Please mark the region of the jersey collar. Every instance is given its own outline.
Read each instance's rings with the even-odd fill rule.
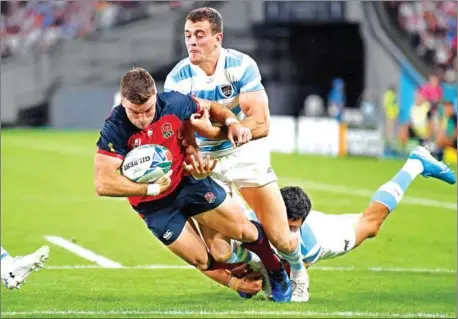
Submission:
[[[212,75],[208,75],[198,66],[191,63],[190,64],[193,69],[199,76],[203,76],[208,78],[212,78],[213,77],[217,74],[223,71],[224,71],[225,64],[226,50],[223,48],[221,48],[217,63],[215,70],[215,71]]]

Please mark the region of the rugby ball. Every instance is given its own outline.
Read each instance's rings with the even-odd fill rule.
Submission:
[[[172,163],[172,154],[165,146],[154,144],[148,144],[133,149],[126,155],[121,167],[121,173],[131,181],[139,183],[151,183],[163,176],[170,170]]]

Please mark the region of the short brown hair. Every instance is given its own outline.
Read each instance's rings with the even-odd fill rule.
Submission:
[[[140,105],[145,103],[156,93],[155,82],[151,75],[144,68],[134,67],[124,74],[121,80],[120,85],[121,96],[126,99],[131,103]]]
[[[213,34],[223,32],[223,19],[220,13],[216,9],[209,7],[201,7],[203,8],[198,8],[191,11],[186,17],[186,21],[188,20],[194,23],[201,21],[209,21],[211,28]]]

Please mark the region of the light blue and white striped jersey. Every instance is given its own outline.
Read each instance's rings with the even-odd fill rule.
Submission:
[[[322,247],[318,240],[317,236],[312,229],[314,225],[309,223],[306,218],[299,231],[300,235],[301,254],[303,260],[307,265],[315,263],[318,259],[322,250]],[[245,209],[245,213],[247,217],[251,220],[258,221],[257,217],[252,210]],[[308,217],[315,214],[315,211],[310,211]]]
[[[222,48],[214,74],[209,76],[198,66],[192,64],[188,58],[181,60],[172,70],[168,75],[164,87],[164,91],[176,91],[186,94],[191,94],[199,98],[214,101],[223,105],[229,109],[241,120],[246,117],[239,105],[239,95],[242,93],[263,90],[264,88],[261,82],[261,76],[256,62],[249,56],[235,50]],[[215,140],[206,138],[196,135],[197,142],[202,152],[207,153],[214,157],[224,156],[231,153],[235,150],[232,146],[231,142],[227,140]]]

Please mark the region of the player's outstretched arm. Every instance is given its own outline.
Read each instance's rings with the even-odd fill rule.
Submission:
[[[150,194],[153,185],[153,188],[159,188],[159,193],[165,191],[170,185],[170,177],[172,170],[166,175],[160,179],[154,184],[147,184],[135,183],[118,173],[118,171],[123,161],[117,157],[113,157],[98,153],[95,157],[94,170],[94,179],[96,192],[99,196],[120,197],[138,196],[153,195],[158,195],[157,190],[154,194]]]
[[[257,139],[267,136],[269,131],[269,122],[270,114],[268,104],[268,97],[265,90],[256,90],[258,91],[245,92],[241,93],[239,97],[239,104],[242,110],[247,117],[241,121],[241,124],[247,127],[251,130],[252,138]]]
[[[191,122],[199,133],[200,134],[206,137],[215,138],[227,138],[235,145],[239,146],[246,143],[251,140],[251,131],[247,128],[241,125],[233,113],[222,105],[213,101],[206,100],[195,98],[195,99],[199,104],[202,112],[201,117],[203,121],[201,121],[207,125],[199,125],[201,128],[196,125],[195,117],[191,118]],[[213,121],[226,126],[226,128],[219,128],[208,125],[210,116]],[[199,130],[202,131],[203,135]]]

